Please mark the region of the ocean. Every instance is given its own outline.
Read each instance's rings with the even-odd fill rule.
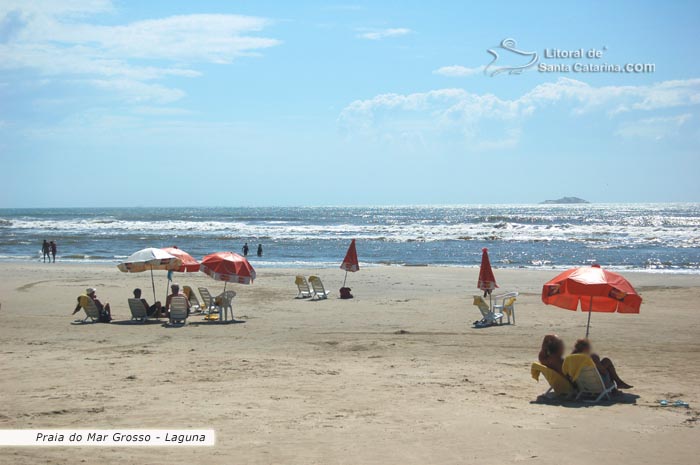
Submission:
[[[252,265],[264,267],[339,267],[350,239],[355,237],[361,264],[478,266],[482,247],[488,247],[494,266],[513,268],[563,268],[596,262],[609,268],[700,273],[700,204],[678,204],[499,205],[363,207],[132,208],[0,209],[0,261],[40,261],[41,244],[44,239],[57,241],[58,260],[63,262],[116,263],[140,248],[176,245],[197,258],[216,251],[240,251],[245,241],[250,245]],[[253,255],[260,242],[265,252],[261,259]]]

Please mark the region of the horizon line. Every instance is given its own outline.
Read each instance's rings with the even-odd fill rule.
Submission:
[[[619,205],[639,205],[700,204],[700,200],[694,201],[637,201],[597,202],[589,201],[585,203],[544,203],[545,201],[535,203],[525,202],[503,202],[491,203],[487,202],[469,203],[436,203],[414,204],[393,204],[389,203],[383,204],[328,204],[306,205],[295,204],[285,205],[276,204],[254,205],[177,205],[167,206],[163,205],[105,206],[26,206],[0,207],[0,210],[26,210],[49,209],[149,209],[158,208],[162,209],[215,208],[414,208],[437,207],[463,207],[486,206],[592,206]]]

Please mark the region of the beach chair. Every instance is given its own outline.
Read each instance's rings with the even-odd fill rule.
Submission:
[[[183,293],[187,296],[190,303],[191,309],[193,311],[199,311],[201,308],[200,303],[196,295],[193,290],[190,286],[183,286]]]
[[[501,303],[494,305],[494,312],[501,313],[507,317],[508,324],[511,324],[511,317],[512,319],[512,324],[515,324],[514,305],[516,301],[519,294],[518,292],[513,292],[501,295],[494,297],[496,301],[501,301]]]
[[[611,394],[617,387],[616,383],[612,380],[610,385],[606,386],[594,362],[588,354],[573,354],[567,356],[564,360],[562,368],[563,373],[573,382],[577,391],[576,401],[585,396],[589,398],[583,401],[596,403],[605,398],[612,401]]]
[[[298,288],[298,294],[296,297],[297,299],[302,298],[300,299],[308,298],[312,297],[312,293],[309,287],[309,285],[305,277],[298,274],[295,279],[295,283]]]
[[[171,298],[170,305],[170,313],[169,320],[170,324],[174,324],[178,323],[185,324],[188,316],[187,299],[183,296],[176,296]]]
[[[482,296],[478,295],[473,297],[473,305],[478,307],[482,315],[482,319],[474,322],[474,327],[484,327],[502,324],[503,313],[497,312],[492,311]]]
[[[308,281],[312,292],[312,299],[316,298],[321,299],[327,299],[329,292],[326,291],[320,278],[316,276],[310,276]]]
[[[132,317],[131,318],[132,321],[135,320],[145,323],[148,317],[147,310],[143,303],[140,299],[133,298],[129,298],[128,302]]]
[[[220,310],[219,313],[219,322],[223,321],[228,320],[228,315],[230,312],[231,321],[235,321],[232,306],[233,300],[236,295],[236,291],[230,290],[226,291],[217,297],[217,301],[219,302],[218,306]]]
[[[215,303],[214,299],[208,289],[203,287],[199,287],[198,290],[203,301],[203,307],[200,307],[205,311],[210,312],[216,309],[217,307]]]
[[[559,396],[565,396],[568,398],[572,397],[575,393],[574,387],[566,377],[554,370],[539,363],[535,362],[531,364],[531,375],[533,379],[539,382],[540,374],[546,379],[549,384],[549,389],[540,396],[547,396],[552,392]]]
[[[92,323],[99,321],[100,317],[100,313],[98,308],[94,302],[89,296],[85,295],[81,295],[79,298],[79,302],[81,307],[86,313],[86,317],[81,321],[84,323],[88,322],[89,319]]]

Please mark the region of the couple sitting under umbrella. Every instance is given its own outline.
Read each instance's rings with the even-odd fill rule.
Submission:
[[[169,315],[170,305],[173,297],[181,296],[184,297],[187,304],[188,314],[189,316],[190,306],[191,306],[189,300],[185,294],[181,292],[179,284],[172,283],[171,288],[171,294],[167,296],[165,308],[164,308],[159,300],[152,305],[149,305],[146,299],[142,298],[142,291],[138,288],[134,289],[133,293],[135,298],[140,300],[143,304],[149,317],[168,317]]]
[[[601,359],[597,354],[593,353],[591,344],[588,339],[578,339],[571,354],[585,354],[590,356],[594,363],[605,385],[609,386],[613,381],[617,384],[618,388],[625,389],[629,389],[633,387],[625,382],[620,378],[612,361],[608,358]],[[556,335],[546,335],[543,340],[541,350],[538,357],[541,364],[549,368],[566,377],[562,369],[564,361],[565,346],[563,340]]]

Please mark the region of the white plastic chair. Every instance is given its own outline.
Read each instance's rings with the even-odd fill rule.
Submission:
[[[176,296],[171,298],[169,312],[170,310],[169,320],[170,324],[180,323],[184,325],[186,322],[188,315],[188,311],[187,300],[185,296]]]
[[[295,283],[298,288],[298,294],[296,297],[297,299],[302,298],[308,298],[312,297],[312,292],[309,287],[309,284],[304,276],[297,275],[295,279]]]
[[[236,291],[230,290],[226,291],[219,296],[220,301],[219,310],[220,308],[219,317],[219,322],[227,320],[230,312],[231,321],[235,320],[234,318],[232,304],[234,299],[236,295]]]
[[[309,276],[309,282],[312,292],[312,299],[314,298],[323,299],[327,299],[329,293],[326,291],[320,278],[316,276]]]
[[[519,294],[518,292],[512,292],[504,294],[493,297],[497,303],[500,299],[500,304],[494,304],[494,312],[502,313],[507,319],[508,324],[511,324],[511,316],[512,318],[512,324],[515,324],[515,316],[514,312],[515,308],[515,303]]]
[[[137,320],[143,323],[148,319],[147,311],[143,303],[140,299],[133,298],[129,298],[128,301],[129,306],[132,316],[131,320]]]
[[[209,313],[211,310],[215,310],[217,307],[213,298],[210,292],[207,288],[203,287],[199,287],[198,290],[201,296],[203,301],[203,305],[201,309]]]

